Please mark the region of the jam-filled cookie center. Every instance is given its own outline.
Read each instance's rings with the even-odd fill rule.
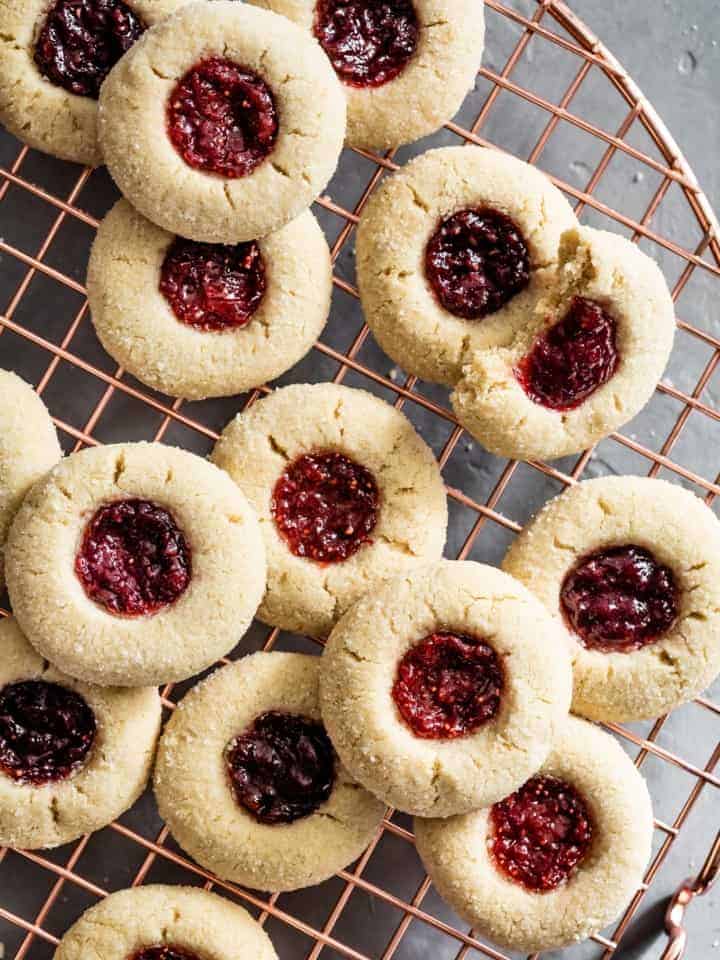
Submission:
[[[530,352],[521,361],[516,371],[517,380],[533,402],[557,411],[568,411],[576,408],[599,388],[610,380],[617,370],[620,358],[617,343],[617,321],[600,304],[587,298],[574,297],[565,316],[537,338]]]
[[[568,625],[586,647],[607,652],[631,652],[659,639],[672,627],[678,615],[679,593],[672,570],[659,562],[649,550],[630,544],[597,551],[583,557],[565,577],[560,592],[561,609]]]
[[[38,34],[35,45],[34,60],[41,74],[52,83],[74,94],[97,99],[103,82],[114,65],[142,34],[146,28],[143,22],[123,0],[56,0],[50,6]]]
[[[172,143],[185,162],[195,169],[233,179],[249,175],[272,152],[278,135],[279,121],[273,93],[267,83],[255,72],[226,58],[211,57],[193,66],[178,82],[168,101],[167,116],[168,133]]]
[[[393,699],[403,719],[416,736],[427,739],[452,739],[468,735],[493,718],[499,710],[504,681],[502,666],[495,650],[484,640],[441,630],[426,637],[410,648],[399,662],[392,692]]]
[[[88,597],[114,614],[131,617],[152,614],[177,600],[188,587],[192,575],[191,550],[184,534],[169,511],[147,500],[128,499],[112,502],[99,508],[87,525],[75,561],[75,569]]]
[[[479,320],[497,311],[525,288],[530,282],[530,258],[526,242],[520,230],[511,218],[499,211],[484,207],[463,209],[444,219],[439,225],[428,242],[425,252],[425,270],[427,279],[439,303],[449,312],[464,319]]]
[[[317,0],[315,11],[315,34],[341,80],[347,84],[358,87],[378,87],[392,80],[402,73],[414,55],[419,41],[420,27],[416,11],[411,0]]]
[[[571,785],[555,777],[539,775],[529,780],[518,791],[492,806],[489,818],[489,850],[491,858],[502,874],[533,892],[548,892],[567,882],[589,851],[593,836],[593,826],[586,803],[578,791]]]
[[[232,245],[201,243],[177,237],[169,247],[161,267],[160,290],[179,321],[200,330],[216,332],[243,327],[249,323],[262,301],[266,288],[265,266],[259,245],[254,241]]]
[[[66,779],[84,764],[92,747],[96,733],[96,720],[92,709],[79,694],[60,685],[40,680],[26,680],[6,685],[0,692],[0,772],[18,782],[40,785]]]
[[[182,947],[170,944],[171,945],[157,945],[143,948],[131,955],[130,960],[201,960],[195,952]]]
[[[373,474],[360,464],[337,451],[302,455],[289,464],[275,485],[272,502],[272,511],[277,527],[293,554],[323,563],[341,562],[352,556],[365,544],[369,542],[379,515],[379,490]]]
[[[331,742],[322,724],[296,715],[273,711],[257,716],[252,726],[228,745],[226,752],[226,765],[236,800],[261,823],[270,824],[289,823],[312,814],[330,797],[335,779],[335,756]]]

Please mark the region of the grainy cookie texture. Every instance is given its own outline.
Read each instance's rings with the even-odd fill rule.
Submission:
[[[0,697],[3,701],[0,718],[0,845],[32,849],[55,847],[105,826],[129,808],[143,791],[149,777],[161,721],[161,703],[155,688],[134,689],[102,688],[73,679],[45,661],[30,645],[13,618],[0,621]],[[43,746],[43,765],[52,765],[55,752],[46,746],[47,724],[54,720],[45,713],[33,742],[33,731],[24,727],[27,717],[36,717],[31,706],[26,714],[9,716],[7,702],[14,685],[29,682],[56,685],[81,698],[93,714],[96,727],[93,741],[83,761],[66,776],[47,782],[33,783],[19,775],[23,772],[16,768],[17,779],[2,767],[11,755],[21,764],[23,745],[36,762]],[[61,717],[59,730],[66,734]]]
[[[184,956],[186,952],[207,960],[277,960],[277,956],[267,933],[243,908],[217,895],[195,887],[150,884],[113,893],[87,910],[64,935],[54,955],[54,960],[86,960],[90,957],[101,957],[105,960],[126,960],[142,950],[156,948],[155,956],[164,956],[163,948],[174,948]]]
[[[415,820],[415,829],[418,851],[435,886],[451,907],[481,934],[510,949],[529,952],[560,947],[587,938],[615,919],[639,886],[650,854],[653,825],[651,802],[645,782],[625,752],[612,737],[587,722],[570,716],[558,735],[551,753],[539,773],[565,782],[579,793],[589,812],[593,835],[589,849],[565,883],[543,893],[528,889],[500,872],[491,853],[492,834],[489,808],[443,820]]]
[[[503,568],[526,584],[555,616],[562,616],[560,596],[565,579],[581,560],[597,551],[632,545],[649,552],[656,561],[670,570],[677,593],[677,616],[667,630],[651,642],[630,652],[588,648],[571,632],[574,678],[573,711],[597,720],[631,721],[656,717],[699,694],[720,671],[720,524],[714,514],[697,496],[675,484],[649,478],[628,476],[599,478],[580,483],[547,504],[516,539],[503,561]]]

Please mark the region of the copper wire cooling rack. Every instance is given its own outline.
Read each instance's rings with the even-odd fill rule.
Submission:
[[[720,490],[711,455],[720,417],[713,377],[720,358],[720,340],[701,309],[720,288],[720,246],[713,212],[673,139],[627,73],[564,3],[547,0],[486,1],[489,35],[485,63],[458,119],[426,144],[383,156],[345,150],[337,177],[315,207],[331,242],[335,266],[335,301],[328,329],[312,354],[282,381],[330,379],[370,389],[404,409],[436,451],[447,482],[451,517],[449,555],[496,562],[529,515],[548,497],[583,477],[610,472],[650,473],[687,485],[712,505]],[[574,203],[582,220],[627,234],[661,262],[676,299],[679,331],[672,363],[647,411],[624,430],[576,459],[550,464],[502,462],[484,453],[460,429],[448,407],[447,394],[404,375],[377,349],[364,326],[352,277],[352,240],[359,213],[381,177],[427,145],[464,142],[508,150],[543,168]],[[414,853],[410,821],[390,811],[361,860],[319,888],[293,895],[263,895],[221,882],[188,860],[171,840],[147,794],[119,823],[67,847],[44,853],[0,850],[0,936],[6,958],[49,958],[60,936],[78,913],[113,889],[155,881],[181,882],[213,888],[248,907],[268,929],[282,958],[381,960],[428,957],[507,960],[508,955],[483,942],[440,902]],[[115,367],[93,338],[83,286],[88,247],[99,220],[115,197],[107,176],[41,157],[7,137],[0,141],[0,297],[0,364],[32,380],[50,408],[67,451],[112,440],[156,439],[206,453],[231,415],[267,391],[264,387],[243,398],[191,404],[154,394]],[[717,840],[703,869],[717,826],[720,704],[705,696],[650,725],[610,726],[649,780],[656,811],[654,853],[643,884],[616,926],[571,951],[571,956],[658,956],[662,946],[662,908],[687,873],[701,873],[698,883],[688,882],[669,926],[680,954],[682,904],[708,886],[719,857]],[[261,648],[313,650],[312,642],[255,625],[232,656]],[[615,202],[623,177],[636,185],[622,212]],[[187,684],[162,690],[165,707],[171,711]],[[697,942],[697,958],[711,945]]]

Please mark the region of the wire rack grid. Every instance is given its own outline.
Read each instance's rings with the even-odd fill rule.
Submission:
[[[664,476],[691,487],[713,505],[720,487],[710,459],[697,460],[698,440],[683,445],[683,437],[696,431],[706,452],[720,415],[713,398],[713,378],[720,356],[720,341],[703,318],[682,319],[700,295],[680,299],[690,289],[715,290],[720,276],[720,249],[715,218],[688,165],[659,118],[623,68],[563,3],[556,0],[486,0],[490,42],[497,40],[498,65],[486,62],[466,106],[432,143],[467,142],[511,151],[546,169],[583,219],[623,232],[657,256],[670,279],[678,310],[680,384],[667,377],[658,385],[656,419],[638,422],[639,435],[619,432],[595,450],[556,464],[500,462],[475,449],[450,412],[446,394],[392,368],[368,336],[352,281],[352,237],[359,213],[380,179],[413,151],[379,155],[346,150],[342,161],[351,173],[337,181],[343,201],[320,197],[316,209],[332,242],[336,295],[330,326],[308,360],[293,371],[289,379],[332,379],[372,389],[408,413],[434,447],[445,474],[454,532],[449,555],[494,560],[544,498],[587,475],[616,470]],[[134,810],[100,833],[51,853],[0,850],[0,939],[14,959],[50,957],[70,918],[115,888],[166,879],[213,888],[247,906],[270,931],[282,957],[400,960],[413,957],[509,959],[462,924],[439,900],[415,856],[409,820],[390,810],[361,860],[318,889],[303,895],[264,895],[220,881],[187,859],[171,840],[147,795]],[[31,378],[49,406],[67,451],[116,439],[160,439],[206,453],[227,418],[268,391],[265,386],[238,400],[188,404],[152,393],[112,365],[92,336],[83,285],[87,248],[100,217],[114,198],[105,174],[48,161],[9,138],[0,141],[1,278],[8,295],[0,320],[0,364]],[[717,728],[720,704],[702,696],[692,704],[646,727],[608,725],[656,787],[655,851],[644,880],[618,924],[572,955],[608,957],[638,945],[633,923],[697,803],[720,786]],[[604,187],[614,166],[630,163],[634,181],[647,178],[650,192],[639,210],[617,210]],[[232,657],[258,648],[312,649],[312,643],[255,625]],[[619,112],[614,134],[588,117],[602,82],[601,103],[613,98]],[[702,820],[687,859],[703,859],[715,831]],[[546,162],[558,140],[557,155],[586,157],[569,165],[579,185]],[[664,819],[665,775],[680,776],[672,807]],[[511,125],[523,142],[497,134],[496,116],[519,118]],[[163,689],[163,703],[169,712],[188,685]],[[572,135],[583,137],[584,147],[566,145]],[[665,205],[675,204],[675,216],[664,217]]]

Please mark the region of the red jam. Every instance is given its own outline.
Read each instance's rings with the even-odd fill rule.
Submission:
[[[273,150],[278,133],[278,116],[273,95],[269,87],[259,75],[226,58],[214,57],[202,61],[188,71],[177,84],[169,100],[167,113],[168,131],[172,143],[187,164],[196,169],[233,179],[249,175]]]
[[[425,253],[425,269],[427,278],[439,303],[452,314],[467,319],[478,320],[497,311],[530,283],[530,258],[525,240],[516,224],[504,214],[491,208],[463,209],[442,221],[428,242]]]
[[[342,562],[355,554],[370,538],[378,519],[379,493],[376,481],[370,471],[342,454],[335,452],[302,455],[287,467],[277,482],[273,493],[272,510],[277,527],[293,554],[322,563]]]
[[[586,647],[607,652],[631,652],[657,640],[670,629],[678,615],[678,590],[671,569],[659,563],[649,550],[633,545],[624,545],[594,552],[584,558],[565,576],[560,593],[561,608],[567,623]]]
[[[98,99],[102,83],[113,66],[144,32],[145,24],[123,0],[54,0],[49,8],[35,44],[34,60],[41,74],[52,83],[74,94]]]
[[[520,789],[491,808],[489,850],[496,867],[510,879],[533,892],[548,892],[567,882],[589,851],[593,836],[593,827],[585,801],[574,787],[555,777],[538,775],[526,782]]]
[[[39,785],[67,779],[85,762],[96,736],[96,721],[93,711],[79,694],[59,685],[40,680],[27,680],[6,685],[0,692],[0,771],[15,781]]]
[[[515,373],[522,387],[533,402],[558,411],[567,411],[576,408],[614,375],[620,362],[617,344],[617,324],[614,318],[595,301],[575,296],[566,315],[551,327],[536,340],[530,352],[520,363]]]
[[[268,824],[289,823],[310,815],[329,799],[335,780],[335,753],[323,725],[301,717],[272,711],[257,717],[251,728],[230,743],[226,755],[227,768],[236,799],[259,822]]]
[[[170,513],[152,502],[137,499],[115,501],[100,508],[87,525],[75,562],[75,569],[88,597],[112,613],[131,617],[152,614],[177,600],[186,589],[191,579],[191,551],[183,533]]]
[[[341,80],[346,84],[359,87],[378,87],[394,79],[403,71],[413,56],[418,45],[420,28],[416,11],[411,0],[318,0],[316,7],[315,34]]]
[[[411,647],[399,663],[392,694],[401,716],[416,736],[427,739],[452,739],[468,735],[493,718],[498,712],[503,685],[503,672],[499,658],[491,646],[482,640],[447,632],[435,632]]]
[[[132,955],[131,960],[200,960],[197,954],[193,951],[174,945],[158,945],[141,949]]]
[[[201,243],[177,237],[168,249],[161,268],[160,289],[179,321],[203,331],[218,331],[243,327],[248,324],[263,299],[266,288],[265,268],[260,248],[255,241],[233,245]]]

